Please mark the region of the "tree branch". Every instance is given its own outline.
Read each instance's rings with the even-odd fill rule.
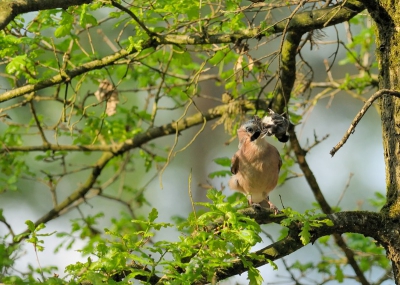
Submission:
[[[344,233],[359,233],[372,238],[382,242],[386,234],[382,225],[384,217],[379,213],[364,211],[345,211],[343,212],[330,214],[320,219],[328,219],[332,221],[333,226],[322,224],[318,227],[312,227],[310,230],[311,237],[310,242],[313,243],[321,237],[328,235],[335,235],[339,236]],[[274,261],[289,255],[305,246],[300,239],[299,235],[302,230],[302,224],[294,221],[289,227],[288,235],[283,239],[255,252],[258,258],[249,260],[255,267],[259,267],[269,263],[269,261]],[[278,223],[287,217],[281,215],[272,215],[273,211],[263,208],[255,210],[251,207],[238,211],[242,214],[254,219],[260,224]],[[230,268],[215,268],[215,281],[219,281],[248,271],[248,269],[241,260],[235,260]],[[172,280],[168,278],[161,278],[156,284],[168,284]],[[218,220],[206,229],[211,230],[217,228]],[[208,284],[206,278],[194,284]],[[223,223],[222,219],[219,223]]]
[[[378,91],[374,94],[367,100],[362,108],[357,114],[353,120],[349,128],[346,132],[342,139],[339,142],[330,152],[331,156],[333,157],[338,150],[345,144],[351,134],[353,134],[357,125],[375,100],[384,95],[389,95],[400,98],[400,92],[392,90],[384,89]]]
[[[236,101],[209,109],[204,114],[199,112],[182,120],[163,125],[162,126],[152,127],[141,133],[137,134],[131,139],[116,145],[74,145],[46,144],[34,146],[10,146],[4,145],[0,150],[0,154],[10,152],[19,151],[23,152],[44,151],[52,150],[53,151],[91,151],[110,152],[116,155],[120,154],[129,150],[140,146],[154,139],[173,134],[177,132],[183,131],[194,126],[204,123],[204,119],[209,121],[219,117],[233,109],[240,109],[244,111],[255,110],[257,105],[258,109],[268,110],[268,104],[262,100],[249,101]]]
[[[59,214],[62,210],[66,208],[75,201],[81,198],[84,198],[85,194],[91,189],[97,180],[101,173],[104,168],[107,164],[115,156],[111,153],[106,151],[101,157],[95,164],[88,178],[85,183],[84,183],[63,201],[56,206],[46,214],[40,218],[35,222],[35,227],[43,223],[44,224],[53,219],[59,216]],[[13,243],[18,243],[27,238],[30,232],[28,228],[25,231],[18,235],[14,239]]]
[[[115,7],[125,12],[132,17],[141,28],[150,36],[155,35],[155,33],[149,30],[145,24],[141,22],[139,18],[130,10],[124,6],[112,0],[111,0],[111,4]]]
[[[283,43],[281,52],[281,56],[280,77],[279,84],[276,91],[276,96],[274,101],[275,105],[275,112],[279,113],[283,113],[288,105],[296,77],[296,60],[297,50],[301,40],[303,33],[299,32],[289,32],[286,37]]]
[[[62,83],[71,81],[75,77],[83,74],[87,72],[105,67],[114,64],[118,60],[127,56],[138,51],[134,49],[129,53],[126,49],[121,49],[121,50],[111,55],[85,63],[76,68],[69,70],[65,70],[65,75],[59,74],[56,75],[47,79],[45,79],[35,84],[28,84],[18,88],[11,90],[0,95],[0,103],[8,100],[22,96],[26,94]],[[149,41],[143,45],[144,49],[150,47],[150,41]]]
[[[307,162],[305,157],[306,153],[301,147],[296,134],[294,130],[294,126],[292,124],[289,129],[290,139],[290,143],[296,156],[298,165],[303,173],[310,188],[313,193],[316,200],[325,214],[330,214],[333,212],[330,206],[326,200],[312,171]]]
[[[312,171],[311,170],[305,158],[306,153],[301,147],[296,134],[294,130],[294,126],[292,124],[289,129],[290,139],[291,145],[293,149],[297,159],[297,161],[313,193],[315,198],[321,207],[322,211],[326,214],[334,214],[332,209],[326,200]],[[336,243],[342,250],[345,254],[349,264],[351,265],[356,274],[359,279],[361,284],[365,285],[369,285],[369,283],[355,260],[353,251],[348,248],[343,238],[338,234],[334,234],[333,236]]]
[[[92,0],[15,0],[11,1],[7,0],[0,0],[0,30],[4,29],[8,24],[10,22],[18,15],[25,13],[42,10],[61,8],[65,9],[71,6],[78,5],[87,4],[92,2]]]
[[[283,32],[287,26],[287,32],[294,31],[302,33],[315,29],[324,28],[328,19],[330,19],[328,26],[336,24],[351,19],[365,8],[360,1],[349,0],[343,7],[339,6],[334,6],[313,11],[308,11],[296,14],[290,20],[289,26],[286,21],[282,21],[272,26],[266,30],[260,32],[259,28],[249,29],[245,29],[239,32],[228,34],[215,34],[199,35],[195,34],[189,35],[170,34],[166,35],[159,35],[154,39],[149,39],[142,44],[142,50],[153,47],[154,48],[160,45],[166,45],[170,44],[179,45],[197,45],[210,44],[233,43],[247,39],[258,38],[261,36],[268,36],[271,34]],[[135,48],[129,52],[122,48],[121,50],[111,55],[85,63],[78,67],[70,70],[65,70],[65,76],[59,74],[34,84],[30,84],[11,90],[0,95],[0,103],[36,91],[72,80],[75,77],[83,74],[89,71],[99,69],[113,64],[120,59],[137,52]],[[78,4],[86,3],[87,0],[76,0],[67,2]],[[39,9],[28,10],[26,5],[24,10],[20,10],[24,12],[35,11]],[[332,13],[336,13],[332,19],[329,18]],[[47,7],[44,5],[39,5],[39,7]],[[28,2],[40,2],[38,1],[27,1]],[[42,1],[46,3],[52,1]],[[0,2],[0,11],[1,7],[2,2]]]
[[[335,224],[332,226],[323,225],[320,227],[310,229],[310,232],[312,236],[311,243],[315,242],[319,238],[328,235],[339,235],[350,232],[359,233],[380,240],[380,237],[385,234],[381,232],[383,230],[382,226],[383,220],[382,216],[378,213],[363,211],[350,211],[331,214],[326,216]],[[256,252],[258,255],[263,257],[262,262],[258,259],[250,261],[257,267],[267,264],[269,260],[274,261],[290,254],[305,246],[301,241],[298,234],[301,232],[301,224],[293,224],[291,227],[287,237]],[[217,279],[221,280],[247,271],[247,269],[239,259],[230,268],[223,270],[216,270],[217,274]]]

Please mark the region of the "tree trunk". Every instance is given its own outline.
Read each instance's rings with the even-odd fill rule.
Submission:
[[[381,212],[386,218],[387,223],[383,226],[387,227],[384,245],[386,249],[388,258],[391,258],[394,276],[396,284],[400,284],[400,225],[399,221],[400,217],[400,99],[389,95],[383,95],[380,101],[382,130],[384,154],[386,178],[387,201]],[[379,79],[380,89],[400,90],[400,6],[398,1],[389,0],[373,1],[363,1],[377,26],[377,57],[379,65]]]

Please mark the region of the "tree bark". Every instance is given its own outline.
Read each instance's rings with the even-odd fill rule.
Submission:
[[[386,219],[385,225],[386,229],[384,245],[386,249],[388,258],[391,258],[394,276],[396,284],[400,284],[400,228],[399,224],[400,214],[400,99],[389,95],[384,95],[380,100],[382,130],[384,154],[386,179],[387,196],[387,201],[381,212]],[[400,83],[399,79],[400,73],[400,6],[397,1],[385,0],[379,1],[372,0],[363,2],[377,25],[377,57],[379,65],[379,85],[380,89],[400,90]]]

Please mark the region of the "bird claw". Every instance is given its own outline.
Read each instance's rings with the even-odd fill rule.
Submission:
[[[256,211],[261,211],[263,209],[268,209],[274,211],[275,216],[276,215],[281,213],[281,211],[271,202],[269,200],[267,205],[262,205],[262,203],[249,203],[252,208]],[[262,202],[264,202],[263,200]]]
[[[268,201],[268,203],[270,207],[271,210],[273,210],[275,215],[280,214],[281,212],[272,202]]]

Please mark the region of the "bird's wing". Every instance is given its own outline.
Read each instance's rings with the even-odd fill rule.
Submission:
[[[239,158],[236,153],[232,158],[231,161],[231,173],[233,174],[237,174],[239,170]]]

